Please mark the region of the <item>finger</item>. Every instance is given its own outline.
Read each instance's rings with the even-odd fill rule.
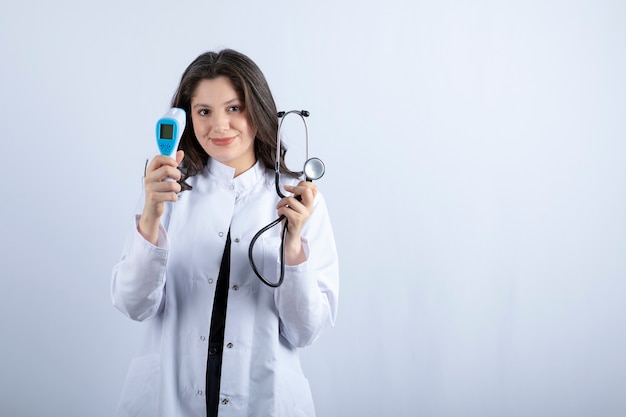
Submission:
[[[300,200],[304,199],[305,205],[310,205],[314,201],[317,190],[317,186],[310,182],[301,181],[297,186],[284,185],[286,191],[290,192],[297,196],[301,196]]]
[[[172,194],[178,194],[181,190],[181,185],[174,181],[161,181],[159,182],[153,182],[146,185],[146,196],[155,201],[159,201],[164,199],[163,195]]]
[[[171,191],[173,192],[168,192],[152,193],[147,196],[146,200],[146,204],[150,203],[152,205],[157,205],[161,204],[165,202],[174,202],[178,201],[179,195],[178,193]]]
[[[169,166],[166,166],[162,167],[158,170],[155,172],[159,172],[159,176],[158,180],[161,181],[170,180],[178,181],[181,179],[182,175],[181,171],[177,168],[176,168]]]
[[[177,152],[176,159],[168,156],[160,155],[155,156],[146,169],[146,181],[161,181],[167,178],[171,178],[178,181],[181,177],[181,173],[178,166],[184,157],[184,153],[182,150]]]
[[[286,207],[298,213],[302,213],[307,211],[307,208],[299,198],[298,197],[300,196],[295,196],[293,197],[289,197],[287,198]]]
[[[146,171],[147,173],[155,171],[164,166],[170,166],[176,168],[180,162],[168,156],[160,155],[156,155],[149,164]],[[184,152],[180,157],[181,161],[184,156]],[[177,152],[177,158],[180,156]]]
[[[156,182],[164,182],[168,177],[176,181],[180,180],[182,174],[180,170],[176,168],[169,166],[163,166],[155,170],[147,173],[144,179],[144,183],[145,185]]]
[[[280,200],[279,201],[276,206],[276,209],[286,208],[298,211],[302,211],[306,208],[302,202],[299,198],[299,196],[291,196],[289,197],[285,197]]]
[[[289,223],[291,228],[295,227],[298,228],[298,225],[301,224],[306,216],[303,214],[295,210],[291,207],[287,206],[283,206],[277,210],[278,216],[284,216]]]
[[[181,191],[181,185],[174,181],[158,181],[150,184],[149,190],[156,193],[167,193],[171,192],[178,193]]]
[[[301,209],[303,210],[298,209],[304,207],[300,202],[295,201],[293,205],[287,205],[280,207],[277,211],[278,216],[284,216],[289,225],[288,230],[288,234],[294,236],[299,236],[304,225],[307,221],[310,215],[310,211],[305,208]]]

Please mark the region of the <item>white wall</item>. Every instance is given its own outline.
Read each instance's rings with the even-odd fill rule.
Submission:
[[[281,109],[310,109],[311,153],[324,159],[328,172],[318,184],[329,203],[341,259],[340,315],[336,328],[302,353],[320,416],[621,416],[626,414],[626,304],[626,186],[626,5],[620,1],[405,1],[366,2],[310,1],[221,2],[177,1],[2,1],[0,8],[0,113],[3,117],[1,178],[0,414],[10,416],[111,416],[130,360],[137,346],[142,326],[125,319],[109,302],[109,280],[140,189],[144,159],[154,153],[153,125],[166,108],[184,67],[201,52],[232,46],[254,58],[265,72]]]

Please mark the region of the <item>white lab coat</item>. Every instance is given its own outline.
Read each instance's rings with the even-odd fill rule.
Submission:
[[[182,192],[177,202],[166,205],[157,246],[150,244],[137,232],[136,223],[125,244],[121,260],[113,269],[111,292],[114,305],[132,320],[145,321],[146,337],[138,356],[131,362],[118,409],[118,416],[149,417],[206,416],[205,381],[210,320],[220,263],[229,227],[231,234],[231,268],[224,341],[219,416],[315,416],[309,384],[301,370],[297,349],[310,344],[326,329],[334,325],[337,310],[338,268],[334,239],[323,196],[317,193],[314,211],[305,226],[302,235],[307,260],[298,266],[287,266],[283,285],[275,290],[265,285],[254,275],[248,261],[248,247],[254,234],[277,217],[275,206],[279,198],[274,190],[273,172],[267,171],[259,164],[235,178],[233,169],[211,159],[205,170],[189,180],[194,190]],[[279,225],[262,235],[255,245],[255,260],[259,268],[270,281],[279,278]]]

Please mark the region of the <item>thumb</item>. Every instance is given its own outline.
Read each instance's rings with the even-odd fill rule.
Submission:
[[[182,150],[178,150],[176,154],[176,158],[175,158],[178,165],[180,164],[184,157],[184,151]]]

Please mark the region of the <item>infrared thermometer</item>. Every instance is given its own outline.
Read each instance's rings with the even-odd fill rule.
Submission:
[[[172,108],[157,121],[156,128],[156,135],[157,143],[160,154],[175,158],[179,143],[186,125],[186,113],[182,108]]]

